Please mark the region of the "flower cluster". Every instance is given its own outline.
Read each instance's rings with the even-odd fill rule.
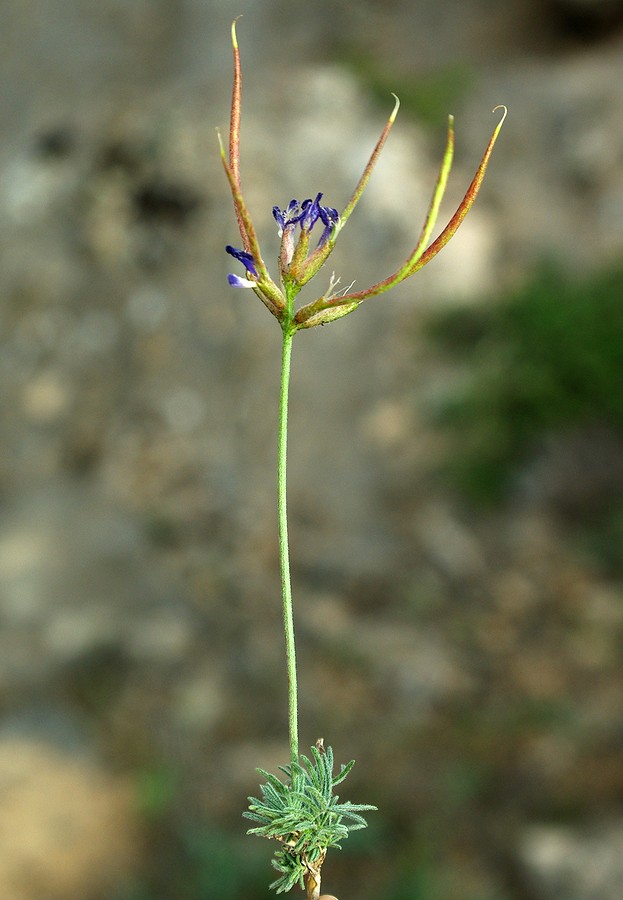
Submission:
[[[241,76],[240,57],[234,20],[231,33],[234,57],[234,82],[232,98],[228,160],[221,142],[221,158],[230,186],[243,247],[239,249],[228,244],[225,250],[244,266],[245,277],[230,273],[228,279],[231,287],[251,288],[286,330],[293,331],[329,322],[353,311],[363,300],[387,291],[422,268],[440,251],[455,233],[472,205],[480,187],[494,146],[506,115],[506,108],[500,105],[502,116],[492,134],[473,179],[455,213],[436,239],[430,243],[452,164],[454,148],[453,116],[449,117],[447,142],[437,182],[418,242],[403,264],[391,275],[361,291],[336,290],[339,280],[332,276],[324,295],[294,311],[294,299],[300,290],[321,268],[332,251],[338,236],[361,196],[395,120],[399,106],[398,98],[357,185],[343,212],[320,204],[322,194],[300,202],[293,198],[285,208],[273,207],[273,215],[278,226],[281,243],[279,258],[280,285],[273,281],[263,260],[255,229],[241,190],[239,159],[241,96]],[[315,247],[310,250],[312,231],[319,222],[322,229]]]
[[[281,239],[281,246],[279,259],[282,281],[292,280],[301,285],[305,284],[314,273],[311,264],[314,254],[307,259],[311,231],[319,220],[323,227],[315,252],[320,255],[322,249],[329,239],[340,218],[337,210],[331,207],[321,206],[319,202],[323,195],[319,192],[314,200],[308,199],[300,203],[293,199],[283,211],[277,206],[273,207],[273,215],[279,227],[279,235]],[[300,235],[296,246],[294,239],[297,224],[300,228]]]
[[[293,199],[283,210],[277,206],[273,206],[273,216],[278,226],[278,233],[281,240],[279,263],[282,283],[295,283],[302,287],[317,270],[312,270],[315,254],[320,254],[340,219],[337,209],[320,205],[321,193],[313,200],[309,198],[301,202]],[[225,251],[243,264],[247,273],[253,277],[242,278],[234,274],[228,276],[229,284],[234,287],[249,288],[256,288],[259,277],[253,256],[250,252],[227,245]],[[324,227],[317,244],[315,252],[308,258],[308,252],[311,232],[319,220]],[[298,241],[294,242],[298,226],[300,230]]]

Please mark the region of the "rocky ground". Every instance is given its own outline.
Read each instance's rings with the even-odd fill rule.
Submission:
[[[227,129],[230,83],[229,21],[237,12],[245,72],[243,179],[265,246],[277,251],[270,207],[323,190],[328,204],[344,205],[390,109],[388,82],[402,97],[419,78],[429,93],[405,105],[368,190],[331,260],[344,281],[363,286],[390,272],[413,245],[436,175],[447,111],[456,116],[457,154],[445,215],[463,194],[494,122],[489,110],[503,101],[510,111],[481,196],[458,237],[418,278],[332,326],[299,335],[294,353],[290,502],[301,685],[301,729],[305,745],[322,734],[342,761],[358,757],[348,796],[380,806],[368,830],[326,864],[327,887],[338,896],[395,900],[615,900],[621,894],[623,627],[620,578],[577,552],[550,501],[551,474],[562,468],[556,453],[534,464],[529,485],[492,510],[475,512],[435,474],[449,439],[432,425],[426,410],[460,375],[428,345],[421,326],[432,309],[458,302],[469,306],[523,281],[544,255],[576,275],[620,258],[623,229],[623,35],[619,3],[446,1],[333,3],[134,2],[65,0],[50,7],[23,1],[4,6],[0,154],[1,431],[0,478],[0,778],[5,798],[0,816],[0,893],[15,900],[141,900],[266,897],[268,848],[241,836],[240,812],[257,783],[254,767],[274,768],[287,758],[273,469],[279,328],[252,295],[228,291],[223,244],[236,242],[235,222],[218,162],[214,125]]]

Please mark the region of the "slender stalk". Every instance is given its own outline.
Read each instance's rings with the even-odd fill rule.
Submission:
[[[278,434],[278,518],[284,630],[285,636],[288,683],[288,711],[290,758],[292,763],[298,763],[298,710],[296,658],[289,553],[287,509],[287,442],[289,386],[292,343],[295,332],[289,323],[283,322],[283,331]]]

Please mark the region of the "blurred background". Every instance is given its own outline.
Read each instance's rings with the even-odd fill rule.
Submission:
[[[456,161],[440,223],[459,203],[496,121],[491,107],[507,103],[509,114],[476,205],[454,241],[421,274],[330,327],[302,333],[295,342],[290,445],[291,534],[300,670],[302,750],[322,735],[340,761],[359,760],[342,796],[380,809],[324,866],[325,889],[346,900],[617,900],[623,884],[623,5],[619,0],[255,0],[6,0],[0,7],[0,377],[0,895],[17,900],[266,900],[271,846],[246,835],[241,813],[258,786],[257,765],[273,771],[288,759],[285,668],[280,620],[274,464],[280,332],[255,296],[227,289],[225,243],[239,243],[214,131],[227,129],[231,78],[230,21],[237,14],[244,73],[242,179],[268,261],[278,254],[272,207],[324,191],[324,203],[343,208],[392,106],[392,90],[402,98],[402,110],[372,180],[329,265],[359,289],[395,270],[416,241],[441,159],[448,113],[455,114]]]

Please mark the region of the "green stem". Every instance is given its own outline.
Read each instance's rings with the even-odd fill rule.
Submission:
[[[290,758],[292,763],[298,763],[298,710],[296,658],[289,553],[287,509],[287,441],[289,384],[292,343],[295,331],[290,324],[283,322],[283,333],[278,434],[278,516],[281,578],[282,586],[283,618],[285,638],[288,681],[288,711]]]

